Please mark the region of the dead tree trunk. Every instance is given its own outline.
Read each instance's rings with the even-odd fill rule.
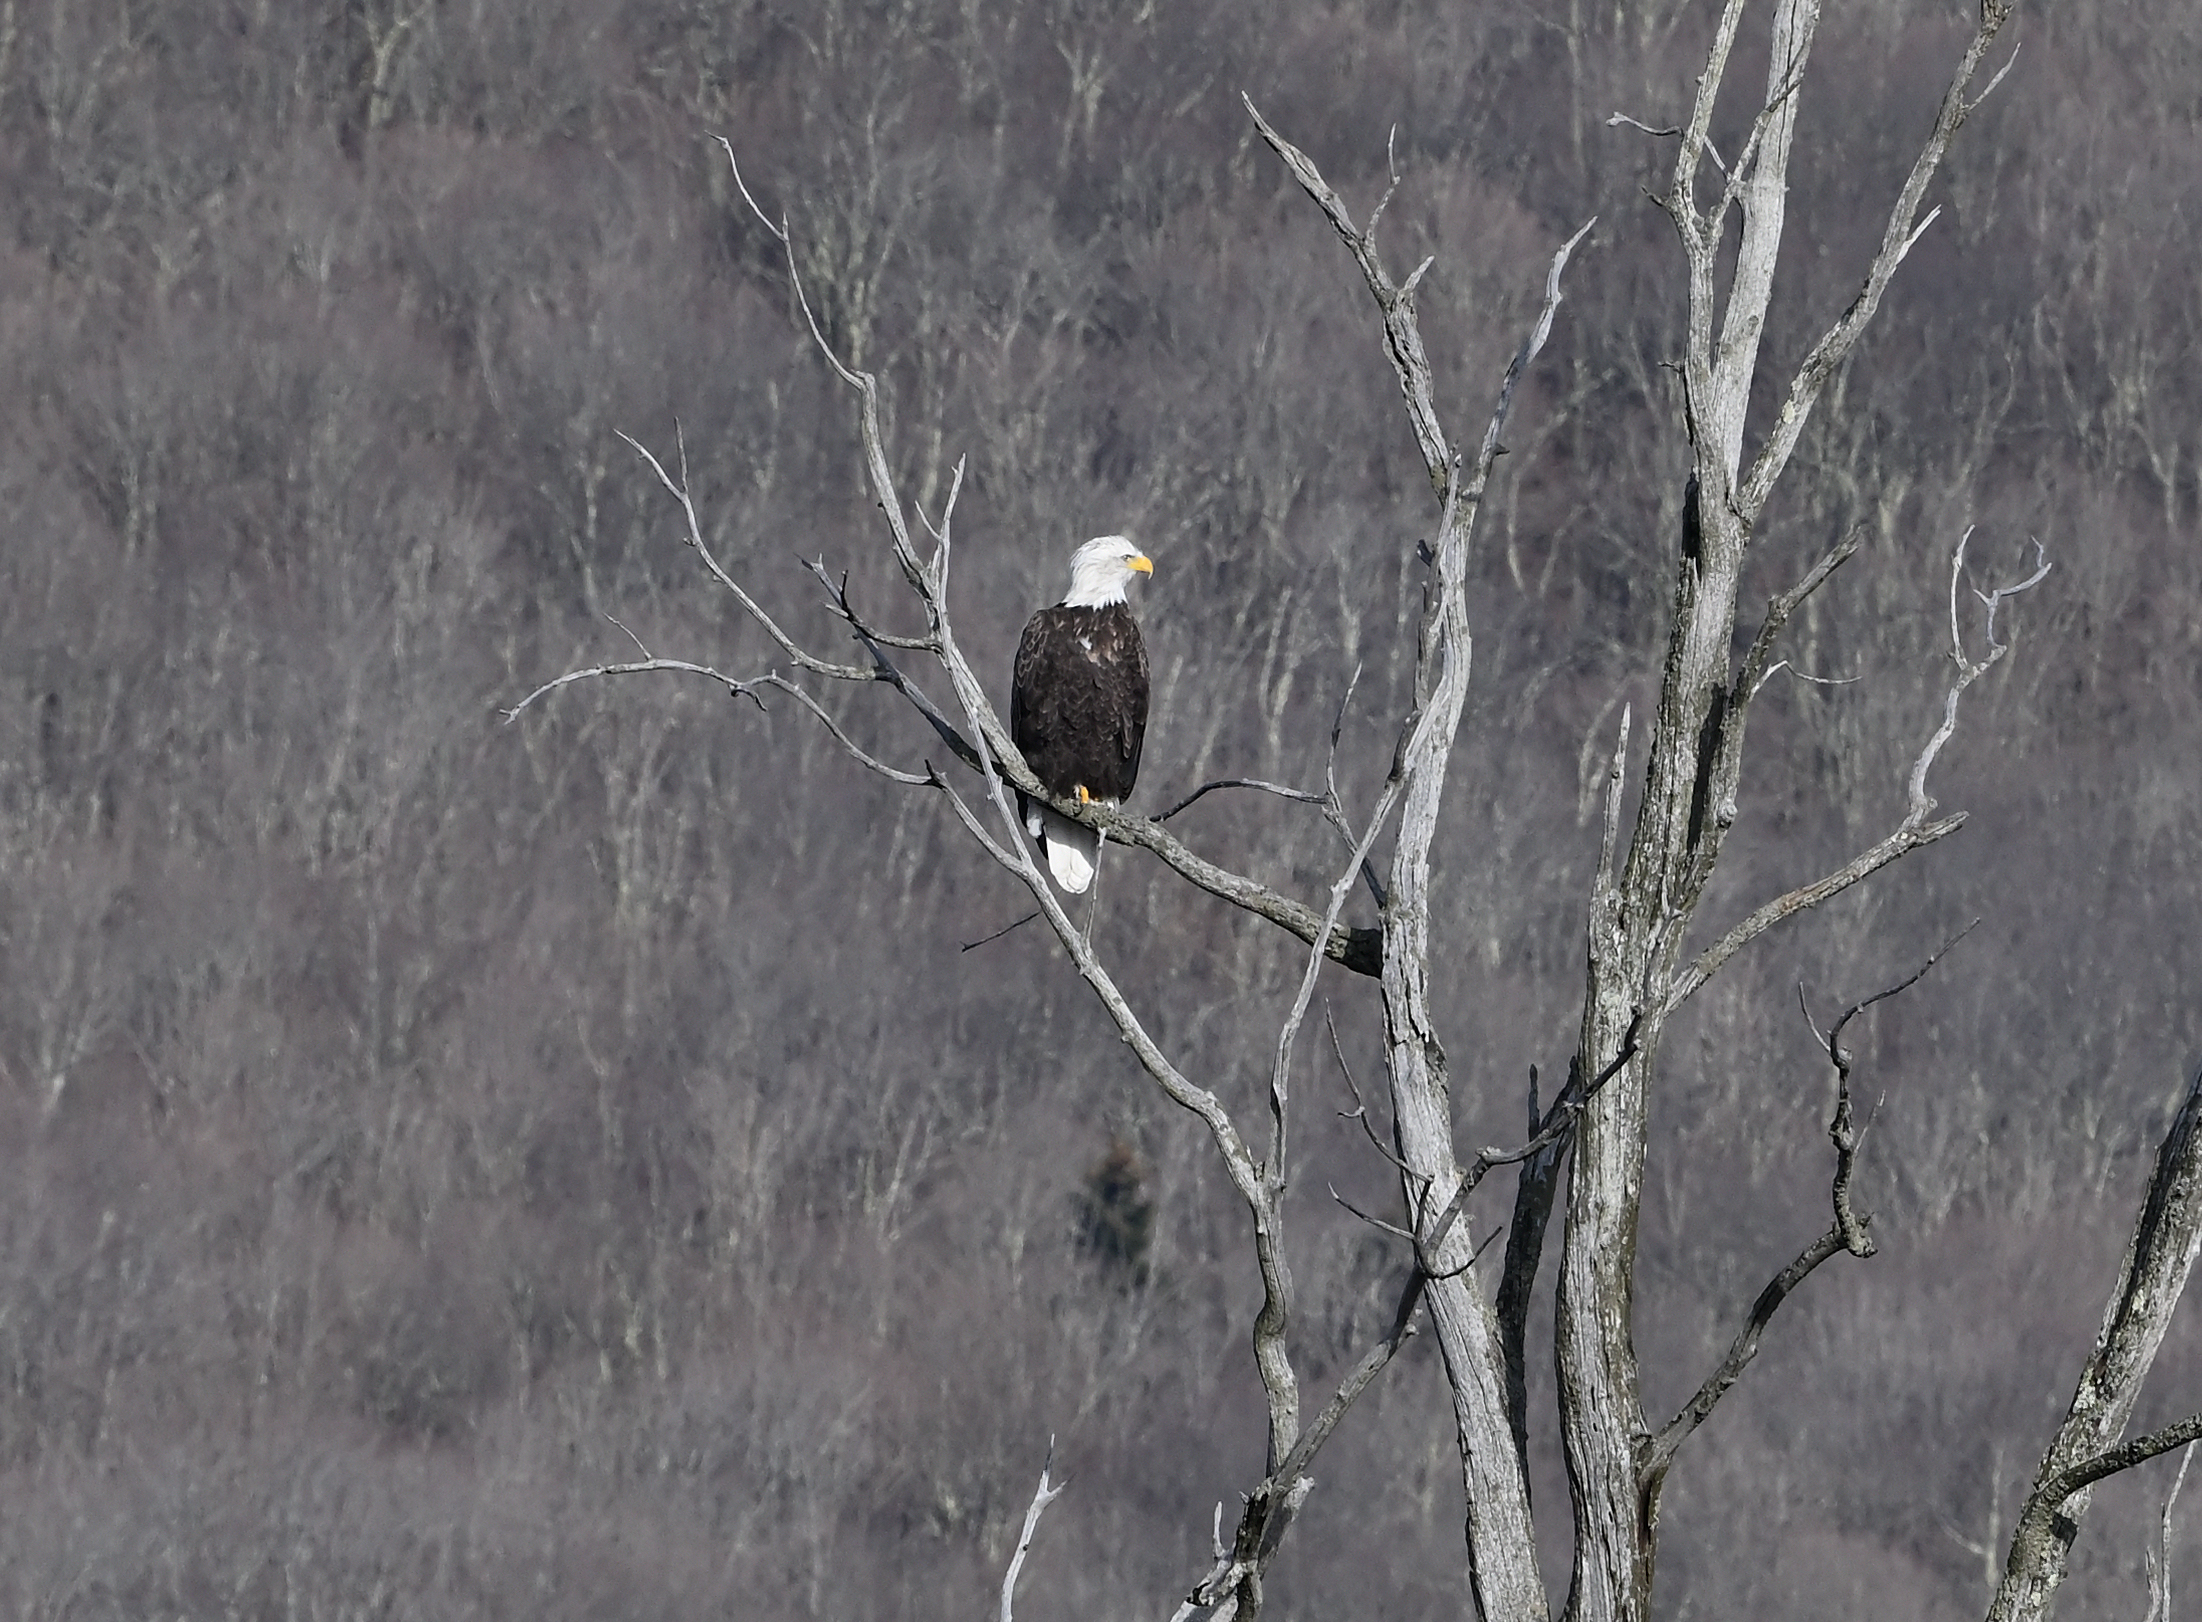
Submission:
[[[1612,1060],[1632,1031],[1639,1051],[1582,1114],[1569,1184],[1559,1277],[1557,1347],[1562,1427],[1577,1528],[1569,1618],[1587,1622],[1648,1617],[1663,1467],[1655,1473],[1633,1341],[1632,1277],[1643,1183],[1647,1098],[1667,1017],[1704,977],[1681,959],[1700,902],[1735,819],[1745,726],[1764,658],[1732,661],[1742,571],[1756,523],[1822,389],[1877,309],[1881,293],[1919,231],[1924,188],[1972,104],[1967,91],[2005,12],[1990,5],[1945,94],[1934,126],[1896,202],[1858,298],[1800,365],[1752,463],[1743,462],[1748,408],[1785,220],[1784,202],[1795,121],[1818,20],[1818,0],[1777,0],[1763,104],[1712,208],[1700,209],[1697,186],[1713,112],[1743,6],[1731,0],[1723,12],[1662,206],[1678,228],[1688,268],[1689,314],[1683,369],[1686,426],[1694,456],[1677,551],[1668,650],[1636,824],[1617,886],[1594,898],[1577,1072],[1592,1073]],[[1855,877],[1951,830],[1960,819],[1926,820],[1932,804],[1916,793],[1910,816]],[[1731,204],[1743,212],[1738,255],[1723,298],[1715,267]]]
[[[1683,949],[1735,813],[1746,719],[1783,621],[1850,552],[1839,547],[1774,604],[1740,670],[1732,659],[1741,578],[1754,526],[1827,382],[1851,350],[1920,229],[1924,190],[1973,101],[1968,90],[2007,9],[1988,5],[1894,207],[1858,297],[1802,361],[1752,461],[1744,462],[1748,409],[1784,225],[1788,167],[1800,97],[1819,16],[1818,0],[1776,0],[1766,92],[1749,134],[1708,209],[1698,199],[1713,114],[1745,5],[1727,0],[1679,147],[1669,188],[1658,200],[1682,238],[1690,295],[1683,391],[1693,462],[1677,556],[1668,649],[1635,828],[1617,881],[1610,833],[1590,902],[1585,1003],[1561,1131],[1576,1123],[1559,1278],[1556,1342],[1563,1432],[1577,1529],[1569,1617],[1588,1622],[1646,1617],[1653,1575],[1658,1495],[1672,1451],[1659,1451],[1644,1411],[1632,1336],[1632,1280],[1645,1151],[1646,1103],[1661,1035],[1672,1011],[1754,935],[1960,825],[1961,817],[1933,821],[1924,775],[1947,730],[1922,751],[1902,825],[1842,869],[1764,906],[1686,965]],[[1443,1050],[1426,1003],[1428,838],[1467,672],[1468,629],[1446,542],[1471,522],[1480,480],[1461,498],[1444,428],[1437,420],[1412,302],[1416,275],[1396,287],[1315,166],[1264,123],[1261,132],[1315,198],[1358,262],[1382,314],[1387,349],[1445,517],[1432,569],[1416,703],[1443,723],[1416,736],[1432,753],[1412,777],[1385,915],[1383,980],[1396,1128],[1415,1231],[1462,1183],[1450,1134]],[[1529,1535],[1521,1451],[1522,1325],[1564,1143],[1551,1143],[1522,1178],[1499,1315],[1474,1279],[1466,1223],[1452,1224],[1445,1255],[1421,1257],[1454,1391],[1478,1607],[1485,1616],[1542,1616],[1542,1586],[1497,1546]],[[1724,288],[1717,263],[1732,209],[1742,211],[1740,247]],[[1991,618],[1987,659],[1971,662],[1958,639],[1959,690],[1998,656]]]

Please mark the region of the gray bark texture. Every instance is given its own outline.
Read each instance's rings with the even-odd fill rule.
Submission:
[[[2202,1243],[2202,1070],[2198,1067],[2159,1148],[2152,1175],[2093,1351],[2083,1369],[2067,1414],[2046,1452],[2014,1532],[2004,1575],[1989,1612],[1989,1622],[2038,1622],[2049,1615],[2097,1480],[2202,1436],[2202,1421],[2190,1419],[2121,1448],[2119,1443]]]
[[[1609,1064],[1632,1031],[1640,1051],[1588,1104],[1577,1132],[1562,1241],[1556,1340],[1562,1427],[1576,1525],[1569,1622],[1642,1622],[1649,1615],[1664,1460],[1655,1463],[1632,1335],[1632,1282],[1643,1181],[1647,1104],[1666,1016],[1704,977],[1679,965],[1688,933],[1733,821],[1746,721],[1763,655],[1732,668],[1741,577],[1756,520],[1825,384],[1864,328],[1914,236],[1925,187],[1969,107],[1965,93],[2005,13],[1988,7],[1894,208],[1859,297],[1800,366],[1753,464],[1743,465],[1749,402],[1782,238],[1791,143],[1819,15],[1817,0],[1778,0],[1763,105],[1712,209],[1701,209],[1697,190],[1715,105],[1744,8],[1733,0],[1724,7],[1662,206],[1679,229],[1688,270],[1688,345],[1682,368],[1693,467],[1683,507],[1666,659],[1636,822],[1617,887],[1594,897],[1577,1073]],[[1918,809],[1879,862],[1870,853],[1835,876],[1828,894],[1956,824],[1926,825]],[[1717,265],[1731,204],[1742,210],[1739,246],[1723,297]],[[1754,934],[1794,908],[1774,906],[1753,914]],[[1794,600],[1768,614],[1772,629]]]

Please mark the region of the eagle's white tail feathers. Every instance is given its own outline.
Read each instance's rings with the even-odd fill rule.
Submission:
[[[1068,818],[1036,800],[1027,801],[1025,821],[1028,833],[1040,843],[1056,886],[1070,894],[1083,894],[1093,884],[1101,837],[1098,831]]]

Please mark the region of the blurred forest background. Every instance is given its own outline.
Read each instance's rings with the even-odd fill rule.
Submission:
[[[541,679],[651,647],[741,675],[777,662],[680,543],[676,509],[616,436],[685,431],[700,509],[722,557],[800,637],[837,649],[799,555],[849,570],[859,606],[903,629],[851,401],[801,332],[773,245],[731,195],[721,133],[768,208],[788,212],[814,299],[843,351],[883,375],[898,472],[930,511],[959,455],[957,609],[972,654],[1005,686],[1018,628],[1061,592],[1069,549],[1124,529],[1158,562],[1140,605],[1158,674],[1139,799],[1155,809],[1229,772],[1316,785],[1334,709],[1358,663],[1340,771],[1357,808],[1382,773],[1432,517],[1380,337],[1347,255],[1249,128],[1240,91],[1323,166],[1361,215],[1401,173],[1384,238],[1402,273],[1426,254],[1425,324],[1457,435],[1472,435],[1540,291],[1551,248],[1593,212],[1479,539],[1475,694],[1440,840],[1440,975],[1468,1144],[1518,1141],[1531,1062],[1562,1071],[1573,1040],[1594,792],[1621,704],[1642,721],[1680,507],[1679,253],[1641,189],[1672,145],[1605,119],[1674,123],[1701,61],[1711,10],[1666,0],[8,0],[0,6],[0,1600],[12,1616],[892,1618],[987,1608],[1051,1433],[1070,1489],[1028,1564],[1020,1616],[1157,1615],[1205,1566],[1211,1506],[1253,1485],[1262,1440],[1244,1213],[1037,927],[958,953],[1026,909],[936,799],[869,780],[791,703],[765,716],[700,684],[592,684],[496,717]],[[1883,1253],[1810,1283],[1666,1495],[1659,1603],[1666,1616],[1977,1617],[2005,1531],[2089,1343],[2145,1170],[2202,1033],[2202,19],[2188,0],[2069,0],[2020,10],[2018,65],[1955,149],[1877,327],[1816,420],[1758,541],[1758,595],[1787,586],[1836,537],[1866,549],[1809,604],[1755,725],[1721,921],[1855,850],[1902,816],[1902,773],[1939,716],[1951,547],[2009,579],[2038,535],[2056,563],[2006,615],[2015,654],[1968,699],[1936,778],[1970,823],[1726,971],[1670,1035],[1656,1095],[1638,1345],[1653,1408],[1679,1405],[1725,1345],[1750,1298],[1825,1223],[1829,1073],[1795,1007],[1801,978],[1822,1020],[1985,921],[1924,983],[1853,1027],[1865,1101],[1879,1104],[1859,1177]],[[1968,27],[1963,7],[1920,0],[1832,6],[1805,96],[1770,366],[1786,368],[1852,292]],[[1459,1467],[1432,1346],[1403,1355],[1328,1451],[1270,1593],[1279,1617],[1460,1617]],[[1250,1118],[1300,948],[1114,851],[1096,936],[1166,1048]],[[1404,1257],[1323,1192],[1385,1198],[1320,1041],[1302,1041],[1297,1344],[1333,1378],[1382,1327]],[[1173,824],[1198,850],[1316,897],[1336,840],[1304,806],[1213,794]],[[2067,1614],[2135,1618],[2166,1465],[2108,1485],[2080,1546]],[[830,695],[851,726],[898,763],[938,751],[885,690]],[[2136,1429],[2196,1407],[2202,1357],[2193,1311],[2175,1328]],[[1378,1071],[1374,988],[1327,981],[1347,1056]],[[1533,1433],[1538,1502],[1563,1584],[1566,1497],[1549,1427]],[[2182,1504],[2177,1583],[2202,1583],[2202,1530]]]

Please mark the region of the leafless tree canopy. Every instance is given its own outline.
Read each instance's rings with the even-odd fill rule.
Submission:
[[[2139,1616],[2202,1583],[2191,1491],[2166,1508],[2202,1345],[2134,1304],[2192,1262],[2193,1204],[2162,1170],[2194,1147],[2201,802],[2196,27],[2173,0],[2013,14],[1968,92],[2018,61],[1941,157],[1858,347],[1823,376],[1760,511],[1750,479],[1815,348],[1866,284],[1978,14],[1899,5],[1830,8],[1788,130],[1773,26],[1734,39],[1727,93],[1701,128],[1693,94],[1719,7],[342,1],[329,7],[0,3],[0,1588],[22,1614],[1162,1616],[1209,1574],[1281,1617],[1469,1612],[1458,1348],[1409,1295],[1491,1302],[1493,1434],[1519,1421],[1538,1579],[1557,1613],[1571,1589],[1570,1438],[1555,1421],[1555,1291],[1576,1161],[1602,1112],[1642,1111],[1631,1347],[1659,1529],[1658,1615],[2027,1615],[2025,1587],[2062,1569],[2065,1614]],[[1253,1196],[1284,1203],[1294,1381],[1282,1405],[1250,1352],[1266,1296],[1248,1198],[937,786],[1007,848],[983,778],[879,674],[850,615],[968,745],[973,698],[906,642],[934,635],[877,509],[855,398],[790,292],[790,256],[828,349],[878,380],[880,466],[928,567],[960,467],[944,598],[978,698],[1003,701],[1016,631],[1086,535],[1123,530],[1157,561],[1143,608],[1157,696],[1139,795],[1112,836],[1091,934],[1154,1049],[1245,1135]],[[1741,427],[1693,423],[1689,253],[1673,210],[1680,148],[1701,140],[1695,207],[1787,140],[1786,225]],[[1428,808],[1427,984],[1394,989],[1355,861],[1419,689],[1426,581],[1457,569],[1458,631],[1473,639],[1456,741]],[[1616,937],[1617,981],[1695,993],[1585,1016],[1585,897],[1624,897],[1650,752],[1704,761],[1670,849],[1721,848],[1675,942]],[[1703,651],[1749,705],[1749,753],[1658,712],[1684,538],[1750,509],[1734,632]],[[1431,1009],[1459,1203],[1425,1205],[1419,1248],[1367,1222],[1436,1187],[1393,1130],[1385,999]],[[1355,255],[1239,97],[1329,186],[1395,286],[1413,284],[1431,396],[1404,393]],[[1594,215],[1486,485],[1470,488],[1500,378],[1537,324],[1555,251]],[[1963,813],[1955,836],[1707,961],[1761,908]],[[498,714],[564,671],[667,663]],[[1294,1451],[1355,1391],[1295,1499]],[[1826,1027],[1982,922],[1903,994]],[[784,644],[863,674],[861,689],[806,672]],[[2139,1401],[2094,1401],[2152,1352]],[[1369,848],[1398,891],[1396,814]],[[1271,1154],[1272,1097],[1289,1100],[1289,1157]]]

